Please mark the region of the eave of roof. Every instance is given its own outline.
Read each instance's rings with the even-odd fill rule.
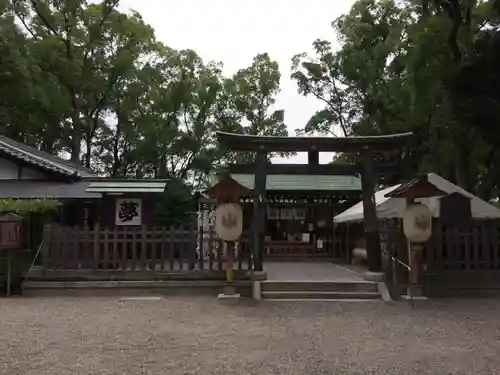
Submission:
[[[102,197],[102,194],[96,193],[86,192],[89,182],[82,180],[70,183],[49,181],[23,180],[0,180],[0,198],[27,199],[49,198],[56,199],[98,199]]]
[[[212,198],[227,198],[244,197],[248,197],[253,195],[254,191],[236,181],[229,175],[228,175],[203,192],[205,194]]]
[[[161,179],[150,180],[144,179],[140,180],[124,179],[100,179],[96,180],[90,180],[86,192],[93,193],[109,193],[113,194],[134,193],[163,193],[169,180]]]
[[[443,191],[429,181],[427,175],[421,178],[415,178],[407,182],[403,183],[395,189],[386,194],[385,193],[385,197],[396,198],[405,198],[409,199],[424,198],[447,195],[447,193]]]
[[[0,150],[4,152],[12,157],[51,172],[55,172],[64,176],[87,177],[95,177],[95,174],[82,166],[74,165],[70,162],[59,157],[49,154],[13,140],[5,136],[0,135]]]

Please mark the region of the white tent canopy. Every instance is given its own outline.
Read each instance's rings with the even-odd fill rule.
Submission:
[[[471,199],[471,205],[472,217],[476,219],[493,219],[500,218],[500,209],[484,201],[434,173],[428,174],[428,181],[444,192],[449,193],[459,193]],[[401,198],[389,198],[384,196],[401,185],[399,184],[382,190],[375,193],[375,203],[378,218],[382,219],[395,218],[402,218],[406,205],[405,199]],[[360,202],[334,217],[334,222],[338,223],[358,221],[363,221],[363,203]],[[433,217],[439,217],[440,209],[440,198],[437,197],[419,199],[422,203],[429,207]]]

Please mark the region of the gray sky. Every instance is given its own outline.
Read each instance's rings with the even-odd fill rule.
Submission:
[[[313,98],[306,98],[298,94],[294,83],[289,77],[292,56],[298,53],[311,50],[311,44],[315,39],[320,38],[335,42],[335,36],[330,24],[335,18],[348,11],[355,0],[251,0],[121,0],[122,11],[132,9],[139,12],[147,23],[154,27],[158,39],[170,47],[178,49],[190,48],[194,50],[205,60],[223,61],[224,65],[224,74],[229,75],[250,65],[253,57],[259,53],[268,52],[272,58],[278,61],[282,75],[281,82],[281,91],[275,107],[285,109],[285,121],[292,136],[295,129],[303,127],[307,121],[321,105]],[[301,154],[282,162],[301,163],[306,161],[306,156]],[[328,162],[332,155],[326,154],[320,156],[321,162]]]

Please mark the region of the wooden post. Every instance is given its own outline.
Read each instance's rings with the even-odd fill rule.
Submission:
[[[349,222],[346,222],[345,225],[346,244],[345,249],[346,249],[347,257],[347,263],[350,264],[351,264],[352,261],[351,256],[351,245],[349,227]]]
[[[308,164],[311,165],[319,165],[319,152],[314,150],[308,152]]]
[[[234,281],[233,260],[234,242],[231,242],[223,241],[223,245],[225,252],[226,257],[225,266],[226,280],[229,284],[230,283]]]
[[[410,267],[409,280],[409,295],[412,297],[421,295],[421,291],[419,283],[420,275],[421,259],[421,255],[424,245],[420,244],[411,243],[411,241],[407,239],[408,253],[408,263]],[[406,207],[408,207],[414,203],[414,199],[410,198],[406,198]]]
[[[93,229],[93,269],[96,270],[99,268],[100,264],[100,229],[98,224],[96,224]]]
[[[140,270],[146,270],[147,268],[147,245],[148,247],[147,237],[146,226],[142,224],[141,228],[141,232],[140,237],[141,237],[140,250],[140,267],[139,265]]]
[[[188,267],[189,271],[193,271],[195,268],[196,262],[196,258],[197,236],[197,226],[187,226],[187,227],[189,231],[189,243],[188,252],[189,256],[188,261]],[[203,265],[203,257],[201,256],[202,259],[200,265],[200,270],[202,269]]]
[[[8,297],[12,296],[11,295],[11,281],[12,275],[11,277],[12,259],[12,254],[11,249],[7,249],[7,279],[6,292]]]
[[[103,239],[103,243],[104,247],[103,252],[104,256],[103,267],[104,269],[108,269],[110,264],[109,259],[109,253],[110,255],[109,248],[109,231],[107,227],[105,229],[104,227]],[[116,227],[115,230],[116,232]]]
[[[252,226],[253,238],[254,239],[253,244],[254,266],[256,271],[263,271],[263,265],[264,244],[265,232],[266,210],[266,187],[267,177],[266,173],[267,157],[267,153],[264,151],[258,151],[256,158],[256,163],[254,189],[255,196],[254,199],[254,214]]]
[[[382,272],[382,267],[381,246],[379,234],[379,224],[376,211],[376,207],[374,199],[374,190],[376,177],[371,153],[364,149],[361,153],[362,181],[362,194],[364,218],[364,225],[366,245],[368,267],[371,272]]]
[[[49,223],[43,226],[42,239],[42,246],[41,251],[43,272],[44,272],[51,267],[51,260],[52,262],[51,253],[51,249],[53,245],[52,240],[52,228]]]

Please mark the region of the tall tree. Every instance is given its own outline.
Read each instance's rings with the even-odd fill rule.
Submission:
[[[111,176],[171,178],[194,187],[205,182],[218,163],[239,160],[249,160],[249,155],[231,155],[218,148],[214,131],[221,130],[252,134],[283,135],[287,133],[282,110],[275,108],[276,96],[279,92],[280,74],[278,64],[267,54],[257,55],[249,66],[227,78],[222,76],[222,63],[205,62],[192,50],[174,50],[156,41],[152,28],[144,23],[140,15],[134,12],[126,14],[117,10],[118,0],[87,1],[83,0],[1,0],[0,7],[2,86],[0,90],[0,124],[5,134],[53,153],[67,153],[73,161],[80,162],[102,174]]]
[[[474,128],[459,120],[454,112],[450,93],[453,80],[460,67],[468,58],[481,29],[489,25],[494,18],[491,1],[443,1],[408,0],[401,2],[392,1],[358,0],[348,13],[332,23],[341,45],[339,51],[333,51],[328,41],[315,41],[315,56],[299,55],[293,60],[294,76],[303,94],[311,94],[321,99],[325,104],[325,108],[317,113],[305,127],[304,132],[318,132],[334,134],[337,128],[343,129],[342,135],[356,134],[361,135],[399,132],[411,130],[417,134],[418,142],[412,153],[391,156],[396,160],[404,156],[412,173],[419,171],[436,171],[449,178],[455,179],[462,187],[473,190],[478,185],[479,169],[483,162],[485,141]]]
[[[50,150],[54,144],[48,140],[53,134],[46,128],[50,115],[49,106],[42,90],[39,89],[37,71],[31,62],[31,57],[29,51],[29,40],[18,25],[12,11],[12,4],[6,0],[1,0],[0,5],[0,78],[1,83],[0,90],[0,125],[2,134],[22,140],[29,138],[31,144],[35,139],[40,139],[42,134],[46,135],[45,139],[47,143],[41,145]]]
[[[135,68],[135,64],[149,52],[154,44],[154,34],[152,28],[144,24],[139,14],[126,15],[117,11],[118,0],[104,0],[96,4],[91,4],[84,0],[72,0],[63,2],[56,0],[15,0],[13,10],[30,38],[32,62],[40,69],[41,79],[54,83],[51,91],[46,92],[48,96],[57,95],[58,101],[65,106],[58,109],[61,114],[60,124],[67,148],[73,161],[80,161],[83,142],[85,146],[85,165],[90,166],[92,146],[96,132],[103,121],[110,94],[120,80],[124,79]]]
[[[275,108],[276,97],[280,90],[280,82],[281,76],[278,63],[270,58],[269,54],[265,53],[255,56],[250,66],[235,73],[233,77],[224,81],[224,98],[219,104],[219,113],[221,117],[219,121],[219,130],[251,135],[286,136],[288,132],[284,120],[284,110]],[[242,153],[238,154],[229,154],[231,161],[250,162],[255,158],[253,154]]]
[[[482,147],[481,162],[477,171],[479,182],[479,194],[484,197],[488,197],[492,195],[499,196],[500,180],[500,152],[497,147],[500,140],[500,135],[498,131],[500,124],[500,76],[498,66],[500,66],[500,7],[494,2],[482,3],[478,13],[483,15],[478,32],[471,49],[463,60],[453,76],[450,89],[451,95],[451,100],[454,116],[461,125],[470,132],[477,132],[476,138],[480,137]]]

